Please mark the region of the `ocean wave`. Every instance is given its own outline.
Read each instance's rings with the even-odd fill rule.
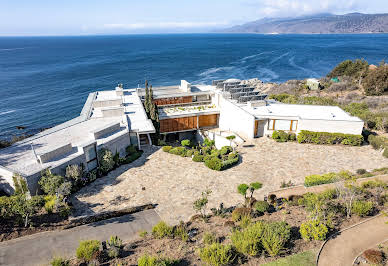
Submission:
[[[269,54],[275,52],[273,51],[265,51],[267,52],[263,52],[256,54],[244,57],[240,59],[233,63],[244,63],[249,60],[252,59],[256,58],[264,54]]]
[[[26,49],[31,47],[21,47],[19,48],[6,48],[0,49],[0,53],[2,51],[8,51],[21,50]]]
[[[290,52],[286,52],[288,53],[285,53],[275,58],[271,61],[270,61],[269,65],[270,63],[270,65],[278,61],[284,57],[290,54]]]
[[[319,77],[319,74],[314,71],[313,71],[310,69],[305,68],[296,64],[294,61],[295,57],[294,56],[289,59],[289,64],[293,67],[301,70],[307,74],[314,76]]]
[[[258,67],[257,69],[261,75],[260,78],[263,81],[270,81],[279,78],[279,75],[270,69],[261,67]]]
[[[6,111],[0,112],[0,115],[3,115],[16,112],[16,110],[10,110]]]
[[[231,66],[229,67],[224,67],[212,68],[205,70],[205,71],[198,74],[200,76],[206,76],[219,72],[223,71],[227,71],[232,69],[235,68]]]

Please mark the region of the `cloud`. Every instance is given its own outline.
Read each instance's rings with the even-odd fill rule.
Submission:
[[[256,12],[258,15],[270,17],[292,17],[296,16],[313,14],[318,13],[341,13],[352,12],[356,10],[361,10],[361,7],[366,3],[362,0],[245,0],[245,3],[255,7],[257,11]]]
[[[227,22],[160,22],[156,23],[141,23],[115,24],[104,24],[103,27],[104,29],[113,30],[128,30],[151,29],[171,29],[184,28],[182,29],[188,28],[186,29],[192,28],[215,27],[221,27],[229,25],[229,23]]]

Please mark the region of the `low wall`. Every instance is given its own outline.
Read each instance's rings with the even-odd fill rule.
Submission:
[[[14,185],[12,177],[13,176],[13,172],[7,169],[0,166],[0,190],[1,190],[10,195],[13,194],[14,190]]]
[[[298,125],[297,134],[302,130],[306,130],[310,131],[319,132],[339,133],[350,134],[361,135],[363,130],[364,122],[362,121],[334,121],[336,120],[331,121],[325,120],[308,120],[302,119],[298,121]]]
[[[96,108],[106,107],[119,106],[122,104],[122,99],[120,98],[112,100],[104,100],[98,101],[98,100],[93,102],[93,107]]]

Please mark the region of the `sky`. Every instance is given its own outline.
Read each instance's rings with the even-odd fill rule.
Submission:
[[[194,32],[207,32],[267,17],[291,17],[321,13],[343,14],[352,12],[373,13],[388,13],[388,0],[253,0],[109,0],[0,0],[0,36],[58,35],[120,34],[145,33]]]

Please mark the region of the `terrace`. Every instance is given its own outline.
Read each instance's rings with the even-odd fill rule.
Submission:
[[[159,110],[159,114],[160,118],[175,116],[189,116],[206,113],[207,114],[212,114],[219,113],[219,110],[217,106],[213,104],[209,104],[197,103],[196,104],[190,103],[192,104],[187,104],[171,105],[158,108]]]

